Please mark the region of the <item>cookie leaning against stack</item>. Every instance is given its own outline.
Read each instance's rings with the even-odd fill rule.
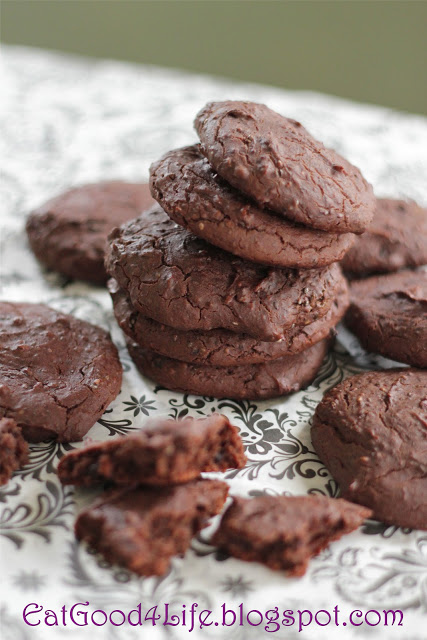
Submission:
[[[195,124],[202,144],[169,152],[150,168],[151,194],[160,204],[110,234],[105,266],[112,277],[110,288],[118,321],[129,339],[129,350],[140,371],[167,388],[188,393],[240,398],[269,398],[295,391],[311,383],[326,354],[333,331],[348,306],[346,284],[337,263],[354,242],[354,233],[362,233],[372,218],[374,207],[373,191],[355,167],[311,137],[301,125],[255,103],[227,102],[210,104],[197,116]]]

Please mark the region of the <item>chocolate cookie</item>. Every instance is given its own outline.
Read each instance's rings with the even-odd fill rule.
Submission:
[[[290,328],[279,342],[262,342],[244,334],[237,334],[224,329],[217,329],[209,331],[181,331],[155,321],[137,312],[132,306],[126,294],[112,278],[107,284],[113,301],[115,315],[120,328],[138,345],[150,351],[175,359],[196,364],[220,366],[229,366],[260,363],[280,358],[301,352],[327,337],[335,334],[334,328],[342,318],[348,306],[348,290],[344,283],[329,311],[325,316],[302,328],[298,327]]]
[[[243,468],[246,463],[243,445],[236,427],[223,415],[213,414],[210,417],[197,419],[189,417],[179,420],[161,418],[149,420],[142,430],[86,447],[69,453],[62,458],[58,466],[58,475],[62,483],[87,486],[102,482],[111,482],[117,485],[131,486],[138,484],[162,485],[183,483],[195,479],[203,472],[223,472],[230,468]]]
[[[313,421],[312,434],[313,446],[321,459],[339,484],[343,497],[371,508],[376,519],[404,527],[427,529],[427,460],[426,437],[427,413],[427,372],[413,369],[400,369],[365,373],[348,378],[328,392],[316,409]]]
[[[345,319],[347,325],[357,336],[365,349],[400,362],[423,368],[427,366],[427,271],[406,271],[370,278],[352,283],[350,289],[350,306]]]
[[[105,247],[108,234],[113,228],[138,215],[146,208],[153,204],[147,184],[136,184],[116,181],[85,185],[72,189],[50,200],[31,213],[27,221],[26,228],[31,248],[39,260],[50,269],[58,271],[71,278],[76,278],[98,284],[104,283],[108,277],[104,267],[104,259]]]
[[[52,438],[60,442],[80,440],[98,419],[120,390],[122,370],[117,351],[108,334],[100,328],[71,316],[60,313],[44,305],[33,304],[0,302],[0,416],[6,416],[14,419],[22,429],[24,437],[29,441],[36,442]]]
[[[378,199],[374,218],[367,231],[359,237],[341,261],[341,265],[347,274],[353,277],[365,277],[372,274],[391,272],[407,267],[416,267],[427,263],[427,210],[420,207],[414,202],[406,202],[402,200],[386,199]]]
[[[127,223],[110,234],[106,260],[107,270],[128,293],[133,307],[138,311],[158,322],[183,330],[209,330],[219,328],[247,334],[264,341],[274,341],[282,338],[287,330],[295,325],[302,327],[325,315],[329,310],[338,290],[342,288],[343,277],[337,264],[319,269],[300,271],[270,268],[247,262],[210,245],[171,221],[162,209],[157,205],[135,220]]]
[[[14,471],[25,465],[28,461],[29,448],[27,443],[24,439],[21,430],[13,419],[5,418],[0,418],[0,485],[6,484],[10,479]]]
[[[255,200],[261,207],[271,209],[284,217],[313,228],[336,233],[350,232],[362,233],[372,220],[375,204],[372,188],[365,180],[358,169],[334,151],[326,148],[311,136],[299,122],[286,118],[263,105],[250,102],[226,101],[209,104],[200,111],[195,120],[195,126],[202,143],[201,148],[215,171],[234,187]]]
[[[309,559],[318,554],[333,541],[355,530],[372,512],[367,509],[341,499],[333,499],[322,496],[261,496],[249,499],[237,497],[226,511],[221,521],[219,528],[213,537],[212,543],[222,548],[229,554],[242,560],[260,562],[275,570],[283,570],[294,576],[302,576],[306,571]]]
[[[328,350],[329,340],[323,340],[301,353],[259,364],[225,367],[190,364],[159,355],[138,346],[130,341],[128,343],[128,350],[140,372],[167,389],[191,394],[221,398],[248,399],[256,399],[271,398],[286,395],[306,387],[315,377]]]
[[[208,519],[220,511],[227,497],[228,487],[226,483],[215,480],[196,480],[191,483],[169,487],[141,487],[133,489],[114,490],[103,494],[95,503],[80,513],[75,526],[76,536],[104,555],[109,562],[119,564],[140,575],[163,575],[168,569],[173,555],[184,555],[194,535],[207,524]]]
[[[152,165],[150,171],[151,192],[171,218],[200,237],[223,249],[248,260],[272,266],[298,268],[313,268],[325,266],[341,259],[352,244],[355,238],[354,234],[336,234],[311,229],[293,223],[266,210],[261,209],[230,186],[215,173],[200,151],[199,144],[169,152],[158,162]]]

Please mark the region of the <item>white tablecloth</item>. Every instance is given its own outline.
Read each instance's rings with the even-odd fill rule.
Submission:
[[[161,389],[139,375],[125,351],[123,338],[114,321],[107,292],[45,272],[30,254],[23,229],[27,211],[70,185],[107,178],[146,179],[150,163],[165,151],[197,140],[192,127],[193,116],[209,100],[248,99],[267,103],[272,108],[301,121],[315,135],[359,165],[379,195],[411,197],[427,204],[427,121],[423,118],[308,92],[294,92],[149,67],[74,59],[35,50],[3,47],[0,155],[3,164],[0,187],[1,299],[44,302],[110,329],[120,351],[125,371],[122,393],[88,434],[86,441],[103,439],[143,426],[148,415],[204,415],[216,410],[226,413],[240,429],[250,461],[244,470],[226,474],[233,495],[320,493],[335,496],[338,489],[312,449],[309,424],[315,407],[324,392],[349,374],[388,364],[384,360],[364,353],[344,330],[313,384],[306,390],[278,401],[242,402],[186,396]],[[61,487],[55,472],[58,457],[74,445],[33,444],[29,464],[1,489],[1,548],[2,638],[27,639],[99,637],[104,638],[224,638],[232,640],[266,637],[285,638],[401,638],[419,640],[426,637],[427,579],[427,532],[404,530],[374,522],[337,542],[313,561],[303,579],[290,578],[257,565],[221,557],[206,542],[209,531],[203,532],[183,559],[174,558],[171,571],[160,579],[140,579],[92,554],[74,540],[73,525],[77,509],[92,498],[93,494]],[[342,622],[352,610],[403,609],[403,626],[307,626],[300,634],[296,626],[268,632],[262,626],[214,626],[188,632],[189,626],[163,626],[164,617],[153,628],[148,621],[141,627],[88,626],[62,625],[60,609],[87,600],[91,605],[80,609],[131,610],[141,601],[143,612],[156,605],[161,616],[166,602],[175,613],[194,602],[213,611],[211,620],[220,620],[221,607],[253,609],[331,610],[338,605]],[[41,625],[32,627],[25,623],[21,613],[28,603],[39,603],[44,612],[27,620]],[[58,626],[46,627],[43,621],[46,608],[58,613]],[[370,613],[370,622],[376,625],[378,617]],[[252,613],[253,624],[260,619]]]

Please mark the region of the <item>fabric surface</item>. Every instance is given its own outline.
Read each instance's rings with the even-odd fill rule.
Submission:
[[[29,251],[24,230],[25,216],[32,208],[70,186],[102,179],[146,180],[150,163],[172,148],[196,142],[192,122],[196,113],[208,100],[247,99],[265,103],[285,115],[300,120],[310,132],[361,168],[379,196],[411,197],[427,205],[427,119],[308,92],[292,92],[149,67],[70,58],[35,50],[3,47],[0,154],[3,163],[0,183],[1,299],[45,303],[110,330],[120,352],[124,368],[124,381],[121,393],[85,438],[86,442],[98,441],[143,427],[148,416],[203,416],[217,410],[227,415],[240,430],[249,460],[245,469],[225,474],[232,495],[322,494],[337,497],[337,487],[312,449],[309,424],[314,410],[323,393],[350,374],[391,365],[390,361],[364,352],[352,335],[341,328],[337,342],[310,388],[283,399],[256,403],[189,396],[168,392],[138,374],[125,349],[123,337],[114,320],[110,298],[105,290],[74,282],[43,270]],[[403,530],[370,520],[362,529],[337,542],[311,562],[304,578],[289,578],[258,565],[225,558],[208,544],[210,529],[201,532],[184,558],[174,558],[170,573],[164,577],[141,579],[107,562],[75,542],[73,528],[76,512],[97,494],[60,485],[55,470],[59,458],[77,445],[43,443],[31,446],[30,463],[0,490],[1,524],[1,610],[2,638],[27,639],[94,637],[105,638],[223,638],[237,640],[265,637],[284,638],[401,638],[419,640],[425,637],[425,611],[427,607],[427,532]],[[404,610],[403,626],[383,626],[372,613],[373,626],[316,626],[314,622],[299,633],[297,624],[273,631],[251,624],[197,628],[189,634],[189,626],[163,626],[164,619],[144,622],[143,626],[63,626],[58,612],[58,626],[45,627],[43,613],[28,619],[42,624],[32,627],[23,621],[22,610],[30,602],[55,611],[89,601],[84,610],[129,611],[141,602],[144,613],[155,605],[178,614],[195,603],[220,615],[222,603],[236,610],[240,602],[248,610],[329,610],[338,605],[343,621],[351,610]]]

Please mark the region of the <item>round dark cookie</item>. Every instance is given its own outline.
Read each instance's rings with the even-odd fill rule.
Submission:
[[[133,308],[127,295],[112,278],[108,284],[113,303],[116,320],[123,331],[139,346],[154,352],[174,359],[197,364],[219,366],[230,366],[260,363],[298,353],[327,337],[335,334],[334,328],[342,318],[348,306],[348,292],[346,286],[341,290],[328,313],[311,324],[302,328],[296,327],[288,331],[280,341],[272,342],[262,342],[243,334],[238,334],[222,329],[207,331],[181,331],[155,321],[139,313]]]
[[[225,367],[198,365],[184,362],[156,354],[143,348],[128,340],[128,351],[141,373],[167,389],[184,393],[221,398],[248,399],[264,399],[286,395],[306,387],[315,377],[328,350],[329,340],[325,339],[298,354],[263,363]]]
[[[116,348],[104,330],[71,316],[60,313],[44,305],[23,303],[0,302],[0,417],[12,418],[22,429],[24,437],[29,441],[36,442],[52,438],[60,442],[80,440],[99,418],[110,403],[119,394],[122,377],[122,369]]]
[[[423,209],[414,202],[391,199],[378,199],[374,218],[367,231],[359,237],[341,261],[342,268],[352,277],[359,278],[381,273],[393,272],[406,267],[416,267],[427,263],[427,209]]]
[[[349,232],[362,233],[372,220],[375,204],[372,188],[366,181],[359,170],[333,150],[328,149],[312,137],[299,122],[282,116],[262,104],[237,101],[211,102],[200,111],[195,120],[195,127],[202,143],[202,150],[215,171],[234,187],[253,199],[262,207],[268,208],[285,217],[307,226],[335,233]]]
[[[110,234],[106,258],[106,268],[128,294],[134,309],[158,322],[183,330],[207,330],[222,328],[238,333],[245,333],[263,341],[274,341],[282,338],[290,327],[304,327],[327,313],[342,286],[343,276],[337,264],[318,269],[297,271],[267,267],[244,261],[205,242],[173,222],[157,204],[135,220],[127,223]]]
[[[382,355],[391,359],[421,368],[427,367],[427,271],[407,271],[369,278],[351,283],[350,290],[350,306],[345,319],[347,325],[357,336],[365,349]]]
[[[370,372],[350,377],[329,391],[316,408],[311,432],[314,447],[319,456],[340,486],[342,497],[371,508],[377,519],[400,526],[427,529],[427,460],[426,437],[427,413],[427,372],[413,369],[402,369]]]
[[[138,215],[146,208],[153,204],[148,184],[136,184],[118,181],[95,183],[74,188],[50,200],[30,214],[27,220],[26,228],[31,248],[39,261],[49,268],[72,278],[76,278],[97,284],[103,284],[108,278],[104,266],[104,254],[108,234],[113,228]]]
[[[355,236],[348,233],[334,234],[301,226],[260,208],[231,187],[214,172],[207,160],[201,153],[199,144],[169,152],[150,167],[150,184],[153,196],[173,220],[207,241],[245,259],[272,266],[298,268],[314,268],[324,266],[340,260],[353,243]]]

